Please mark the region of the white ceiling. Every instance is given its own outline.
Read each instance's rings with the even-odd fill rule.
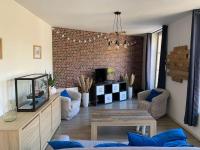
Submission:
[[[108,32],[112,32],[112,28],[114,16],[113,13],[114,11],[118,10],[122,11],[122,21],[123,29],[129,34],[140,34],[148,32],[152,32],[160,28],[162,24],[167,24],[173,21],[177,18],[183,15],[189,11],[193,9],[200,8],[200,0],[16,0],[19,4],[23,6],[35,14],[54,27],[63,27],[75,29],[79,29],[93,31]]]

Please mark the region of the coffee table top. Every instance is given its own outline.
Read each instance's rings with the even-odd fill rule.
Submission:
[[[113,122],[122,121],[126,122],[140,120],[151,121],[155,121],[155,119],[146,111],[141,110],[125,109],[97,109],[92,113],[91,122]]]

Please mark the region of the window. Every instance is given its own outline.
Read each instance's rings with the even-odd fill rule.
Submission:
[[[157,42],[156,57],[156,61],[155,76],[155,87],[157,87],[158,83],[159,70],[160,62],[161,47],[162,37],[162,31],[161,31],[157,33]]]

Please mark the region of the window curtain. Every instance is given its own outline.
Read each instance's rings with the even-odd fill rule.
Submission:
[[[166,58],[167,52],[168,36],[168,26],[164,25],[163,24],[162,31],[162,35],[161,48],[160,59],[159,72],[158,79],[158,83],[157,87],[160,88],[161,88],[165,89],[166,83]]]
[[[200,9],[198,10],[193,10],[192,27],[191,37],[190,54],[189,73],[188,83],[187,92],[186,106],[184,122],[190,126],[196,126],[198,123],[198,111],[200,96]]]
[[[147,33],[146,38],[146,62],[145,77],[145,90],[149,90],[150,88],[151,72],[150,74],[151,70],[151,47],[152,39],[152,35],[151,33]]]

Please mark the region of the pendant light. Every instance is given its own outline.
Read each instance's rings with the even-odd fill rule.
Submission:
[[[120,35],[124,34],[126,33],[122,30],[121,15],[120,17],[121,13],[120,11],[115,11],[114,14],[115,18],[114,16],[113,31],[114,32],[110,35],[114,35],[111,37],[114,38],[113,42],[110,38],[108,41],[108,47],[110,50],[112,42],[114,44],[116,49],[119,49],[121,44],[124,48],[128,48],[127,47],[128,42],[126,40],[122,41],[120,41]]]

